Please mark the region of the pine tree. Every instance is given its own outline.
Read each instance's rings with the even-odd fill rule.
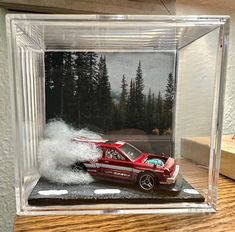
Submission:
[[[138,103],[142,103],[144,94],[143,95],[144,85],[143,74],[142,72],[141,63],[139,60],[139,64],[136,72],[135,84],[136,88],[136,99]]]
[[[74,96],[76,104],[75,111],[75,125],[78,127],[82,127],[84,122],[84,115],[87,113],[83,111],[87,108],[85,106],[86,101],[87,89],[87,66],[85,53],[75,52],[74,57],[75,55],[74,64],[75,74],[74,78],[75,80],[75,91]]]
[[[63,82],[62,75],[61,75],[63,71],[63,53],[61,52],[46,52],[45,55],[45,74],[46,78],[45,82],[46,104],[46,119],[48,120],[51,118],[57,117],[61,117],[61,103],[62,98],[61,95],[62,91],[61,90]]]
[[[84,106],[86,114],[84,118],[84,124],[86,121],[86,124],[92,125],[96,119],[97,110],[96,109],[96,101],[95,90],[97,82],[98,68],[98,64],[97,60],[98,56],[96,53],[92,52],[88,52],[87,54],[86,52],[86,67],[87,65],[86,72],[86,78],[87,76],[86,85],[87,85],[86,90],[85,102]]]
[[[136,88],[135,81],[133,80],[131,80],[130,84],[130,88],[128,97],[127,102],[126,122],[125,124],[127,128],[132,128],[136,127]]]
[[[119,105],[120,116],[121,120],[120,121],[121,125],[120,125],[122,129],[123,127],[125,122],[127,107],[127,99],[128,95],[127,88],[128,85],[126,81],[125,75],[123,73],[123,77],[121,83],[121,93]]]
[[[61,117],[66,121],[72,124],[74,117],[73,118],[74,113],[74,108],[75,104],[74,93],[75,89],[74,80],[74,76],[73,61],[74,59],[71,52],[64,52],[63,55],[63,67],[62,76],[61,95]]]
[[[136,102],[135,106],[136,110],[136,127],[140,129],[143,129],[144,125],[144,121],[143,123],[144,117],[144,96],[143,92],[144,88],[144,83],[142,70],[141,66],[141,62],[139,60],[139,64],[136,73],[135,83],[135,87],[136,91],[135,90]]]
[[[151,92],[151,88],[149,88],[149,92],[147,98],[147,100],[145,106],[145,124],[144,128],[147,133],[151,133],[154,128],[154,109],[155,111],[154,102],[154,93]]]
[[[53,102],[54,98],[54,94],[55,90],[53,75],[54,68],[53,67],[53,53],[51,52],[45,52],[45,92],[46,102],[45,100],[46,106],[46,120],[50,120],[49,119],[54,117],[55,109]]]
[[[74,56],[75,56],[74,66],[75,68],[75,82],[76,90],[74,91],[76,102],[76,108],[75,106],[76,112],[75,123],[77,127],[89,127],[93,124],[95,115],[95,96],[94,91],[96,81],[97,71],[97,54],[92,52],[87,53],[83,52],[75,52]]]
[[[175,93],[175,85],[173,75],[171,72],[168,77],[168,78],[165,95],[164,103],[165,121],[165,129],[172,128],[172,122],[173,112],[173,108]]]
[[[106,60],[105,56],[101,56],[99,61],[98,68],[97,83],[96,87],[96,91],[97,111],[98,115],[96,124],[98,125],[101,130],[102,128],[105,132],[106,131],[111,127],[111,121],[112,123],[111,117],[112,111],[111,113],[112,107],[111,90],[108,73],[106,65]]]
[[[120,112],[119,105],[114,103],[113,101],[112,103],[112,129],[117,130],[121,129],[122,127],[122,116]]]
[[[163,119],[164,119],[164,102],[160,91],[159,90],[158,96],[156,101],[155,114],[156,118],[155,123],[155,128],[157,128],[159,130],[160,134],[164,132],[163,131],[165,126]]]
[[[90,83],[94,82],[93,85],[93,86],[95,85],[95,81],[96,81],[98,69],[97,62],[98,55],[96,53],[92,52],[88,52],[87,54],[86,52],[86,60],[88,68],[87,69],[88,78]]]

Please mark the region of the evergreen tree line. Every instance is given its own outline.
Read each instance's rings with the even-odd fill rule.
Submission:
[[[156,97],[150,88],[147,95],[143,94],[144,88],[144,82],[141,61],[138,65],[135,78],[131,80],[128,85],[124,74],[121,81],[121,93],[119,102],[117,103],[112,100],[111,93],[111,89],[105,56],[101,55],[100,58],[95,52],[47,52],[45,55],[45,66],[46,78],[45,82],[46,100],[46,114],[47,120],[57,117],[62,119],[78,128],[87,127],[93,130],[100,131],[117,130],[125,128],[135,128],[143,130],[148,133],[157,133],[161,134],[168,129],[172,127],[172,110],[174,98],[174,81],[173,76],[170,72],[164,96],[160,91]]]

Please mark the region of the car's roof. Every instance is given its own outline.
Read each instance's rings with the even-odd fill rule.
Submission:
[[[92,143],[96,145],[97,146],[116,147],[118,148],[120,147],[126,143],[127,142],[121,141],[117,141],[101,139],[92,139],[81,137],[77,137],[79,138],[73,138],[73,141],[77,142],[88,143]]]

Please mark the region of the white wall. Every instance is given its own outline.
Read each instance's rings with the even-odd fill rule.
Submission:
[[[227,79],[225,97],[224,122],[223,129],[223,134],[230,134],[235,133],[235,1],[233,0],[190,0],[192,1],[186,0],[176,0],[176,14],[179,15],[230,15],[231,19],[230,34],[230,39],[229,52],[227,74]],[[192,54],[194,52],[192,49]]]
[[[212,111],[215,81],[215,72],[219,34],[219,30],[217,29],[213,31],[185,47],[179,51],[179,57],[177,85],[176,108],[175,135],[176,140],[175,155],[180,155],[180,149],[181,137],[189,137],[208,136],[210,135],[211,127]]]
[[[0,8],[0,231],[3,232],[11,231],[12,230],[15,213],[15,208],[14,185],[14,169],[13,152],[13,148],[11,136],[11,131],[10,100],[8,72],[7,51],[6,37],[5,28],[5,17],[6,11]]]

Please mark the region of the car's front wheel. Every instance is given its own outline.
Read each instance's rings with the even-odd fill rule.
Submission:
[[[152,191],[155,187],[157,183],[156,176],[153,174],[149,172],[143,172],[145,173],[141,173],[138,179],[138,184],[141,190],[148,192]]]

